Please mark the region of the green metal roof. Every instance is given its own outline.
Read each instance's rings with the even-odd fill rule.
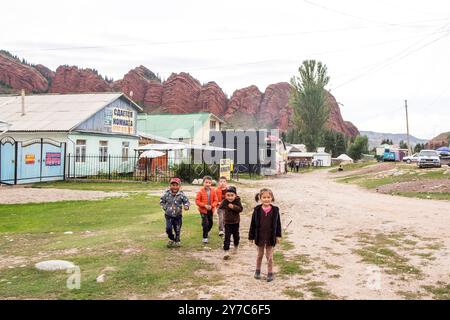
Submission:
[[[191,114],[139,114],[138,117],[137,128],[139,132],[148,133],[167,138],[192,138],[195,134],[194,130],[197,128],[202,128],[205,121],[209,121],[210,116],[216,117],[209,113],[193,113]]]

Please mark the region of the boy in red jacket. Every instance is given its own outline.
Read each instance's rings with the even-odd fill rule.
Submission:
[[[217,212],[219,228],[219,236],[223,236],[224,234],[224,210],[220,208],[220,206],[221,202],[225,199],[225,195],[228,187],[227,182],[227,178],[223,176],[219,178],[219,183],[218,187],[215,189],[217,195],[218,201],[218,205]]]
[[[213,212],[217,206],[218,202],[217,195],[215,191],[212,187],[212,177],[206,175],[203,179],[203,187],[198,192],[196,196],[196,206],[197,204],[202,219],[203,235],[203,243],[208,243],[208,232],[212,229],[213,223]]]

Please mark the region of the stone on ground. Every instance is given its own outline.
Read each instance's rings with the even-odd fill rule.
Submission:
[[[61,260],[49,260],[47,261],[43,261],[36,264],[35,263],[35,267],[39,270],[48,271],[65,270],[70,269],[75,267],[75,266],[72,262]]]

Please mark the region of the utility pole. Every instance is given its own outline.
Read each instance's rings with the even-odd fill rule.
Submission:
[[[408,109],[407,100],[405,100],[406,119],[407,131],[407,139],[408,149],[409,155],[412,155],[412,152],[410,142],[409,125],[408,113]]]

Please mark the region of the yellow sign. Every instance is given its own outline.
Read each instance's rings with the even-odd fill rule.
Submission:
[[[117,108],[113,108],[112,121],[112,126],[111,131],[114,132],[121,133],[134,134],[134,112],[129,110]]]
[[[232,163],[231,159],[221,159],[220,162],[220,174],[221,178],[223,176],[227,178],[227,180],[230,180],[231,178],[231,169]]]
[[[33,154],[26,154],[25,157],[25,164],[35,164],[35,155]]]

